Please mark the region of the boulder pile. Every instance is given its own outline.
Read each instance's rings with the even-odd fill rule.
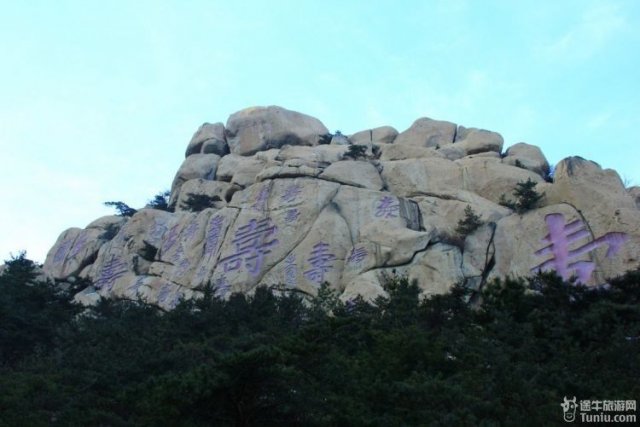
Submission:
[[[110,216],[97,219],[86,227],[64,230],[46,258],[44,268],[46,275],[61,282],[86,277],[94,283],[75,297],[89,305],[102,295],[142,299],[170,310],[180,299],[197,297],[208,284],[223,298],[234,292],[250,293],[260,284],[314,295],[324,282],[337,290],[344,301],[360,295],[370,300],[386,292],[381,285],[386,275],[398,274],[417,279],[425,295],[445,292],[457,282],[476,289],[497,277],[530,275],[540,270],[554,270],[567,279],[571,277],[588,285],[601,285],[608,279],[640,265],[640,188],[626,189],[617,173],[577,156],[564,159],[551,169],[540,148],[520,142],[505,150],[501,134],[420,117],[402,133],[388,125],[347,135],[332,135],[318,119],[277,106],[251,108],[232,114],[226,123],[202,124],[186,147],[186,157],[173,179],[169,211],[147,208],[130,217]],[[518,195],[513,193],[529,182],[533,191],[542,196],[530,210],[517,209]],[[468,219],[472,211],[478,220],[462,233],[459,225]]]

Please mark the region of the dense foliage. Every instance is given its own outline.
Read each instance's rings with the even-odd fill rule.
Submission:
[[[26,259],[11,262],[0,283],[0,426],[91,425],[278,426],[373,425],[562,425],[561,403],[564,395],[587,399],[636,399],[640,394],[640,271],[612,281],[608,289],[590,290],[548,275],[526,280],[509,280],[487,286],[471,305],[470,291],[456,286],[450,293],[420,301],[418,287],[399,277],[386,284],[389,295],[372,306],[358,299],[343,305],[326,286],[315,299],[306,302],[296,295],[276,295],[261,287],[250,297],[237,294],[225,301],[214,298],[209,289],[202,300],[181,303],[176,310],[167,313],[142,302],[104,301],[81,314],[52,284],[36,283]]]

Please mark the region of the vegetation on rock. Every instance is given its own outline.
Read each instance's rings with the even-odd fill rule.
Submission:
[[[349,145],[348,149],[344,156],[345,157],[351,158],[355,160],[362,159],[366,158],[366,153],[367,147],[364,145],[351,144],[353,145]]]
[[[513,193],[516,199],[515,202],[507,200],[505,195],[503,194],[500,199],[500,204],[516,211],[517,213],[521,214],[536,208],[540,200],[544,195],[544,193],[540,194],[534,189],[537,183],[528,178],[527,181],[519,182],[516,186],[516,188]]]
[[[170,194],[170,190],[166,190],[155,195],[153,199],[148,203],[146,207],[150,208],[155,209],[171,212],[172,210],[169,205]]]
[[[118,215],[126,217],[132,217],[137,211],[136,209],[132,208],[124,202],[118,201],[109,201],[104,203],[105,206],[114,207],[116,210]]]
[[[181,208],[193,212],[199,212],[205,209],[209,208],[214,207],[214,202],[222,200],[216,196],[210,196],[203,194],[187,193],[187,199],[181,204]]]
[[[483,222],[470,205],[468,205],[464,211],[464,218],[459,221],[456,228],[456,233],[462,236],[467,236],[472,233],[478,228],[483,225]]]

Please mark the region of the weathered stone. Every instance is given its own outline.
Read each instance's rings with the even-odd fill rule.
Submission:
[[[328,130],[318,119],[296,112],[275,106],[268,107],[256,107],[245,109],[231,115],[228,120],[226,127],[227,141],[232,153],[240,155],[251,155],[259,151],[275,148],[279,148],[285,145],[317,145],[321,135],[327,134]]]
[[[259,182],[270,179],[281,178],[315,177],[316,177],[322,173],[323,169],[316,167],[313,163],[307,164],[299,159],[293,159],[284,162],[283,166],[275,166],[264,169],[256,176],[255,181]]]
[[[539,147],[521,142],[513,145],[506,150],[506,155],[502,161],[506,164],[530,170],[544,177],[548,175],[550,168],[549,164]]]
[[[415,280],[419,285],[424,296],[447,293],[453,285],[464,282],[464,277],[461,270],[462,260],[462,256],[459,248],[446,244],[438,243],[431,246],[425,251],[417,254],[414,260],[408,270],[409,280]]]
[[[315,147],[297,146],[286,146],[281,149],[276,159],[283,161],[298,159],[304,160],[309,165],[316,165],[327,164],[342,160],[344,155],[348,151],[348,146],[326,145],[320,145]]]
[[[60,235],[57,242],[49,252],[44,265],[44,272],[46,276],[55,279],[64,279],[73,276],[79,275],[81,271],[92,263],[101,246],[115,237],[121,228],[126,222],[126,218],[115,216],[107,216],[98,219],[89,224],[86,229],[72,228],[67,230]]]
[[[433,193],[444,191],[454,191],[461,188],[462,184],[462,172],[460,166],[456,163],[445,159],[435,158],[425,158],[423,159],[414,159],[395,161],[381,162],[383,169],[381,176],[388,190],[397,195],[408,197]]]
[[[320,214],[309,232],[301,242],[279,262],[261,282],[268,284],[280,283],[292,288],[298,289],[311,295],[315,295],[320,286],[326,282],[338,289],[345,258],[348,249],[351,245],[348,228],[344,220],[332,205],[327,205]]]
[[[454,145],[449,144],[444,146],[437,150],[440,157],[450,160],[457,160],[462,158],[467,155],[465,148],[456,144],[452,144]]]
[[[504,142],[503,137],[498,133],[476,128],[466,128],[463,126],[459,126],[457,130],[455,141],[455,145],[464,149],[466,155],[470,155],[485,152],[494,152],[501,153]]]
[[[104,216],[97,219],[88,224],[85,228],[92,228],[99,229],[105,231],[116,232],[127,222],[127,217],[116,215],[107,215],[109,216]]]
[[[447,158],[441,151],[434,148],[429,148],[411,145],[386,144],[380,147],[380,161],[402,160],[434,157]]]
[[[464,210],[470,206],[483,222],[494,222],[511,213],[509,209],[499,205],[473,193],[461,190],[453,193],[449,193],[443,192],[433,196],[421,197],[413,198],[418,204],[422,218],[422,223],[426,226],[431,226],[438,230],[438,235],[454,235],[459,221],[465,217]]]
[[[481,196],[498,204],[503,194],[509,200],[518,183],[525,182],[529,179],[538,183],[543,182],[542,178],[537,174],[527,170],[503,164],[498,159],[479,157],[481,158],[466,158],[454,161],[460,167],[462,178],[462,188],[468,191],[472,191]]]
[[[456,125],[450,122],[433,120],[429,118],[420,118],[413,123],[410,128],[399,134],[395,139],[394,144],[402,144],[415,145],[423,147],[434,147],[438,148],[448,144],[453,143],[456,131]]]
[[[327,167],[319,176],[319,178],[344,184],[376,190],[381,190],[383,187],[383,183],[377,170],[371,163],[364,161],[343,161],[336,162]]]
[[[599,248],[593,253],[598,267],[594,274],[600,281],[636,267],[640,259],[640,215],[634,199],[626,190],[618,174],[610,169],[603,169],[595,163],[578,157],[571,157],[563,160],[556,166],[553,183],[546,191],[547,203],[568,203],[580,212],[582,218],[588,225],[594,239],[611,232],[623,232],[629,237],[614,258],[606,257],[606,248]]]
[[[212,200],[213,204],[211,207],[220,208],[224,207],[231,198],[231,195],[240,188],[230,183],[221,181],[212,181],[201,179],[188,180],[182,185],[176,205],[176,211],[186,211],[190,210],[187,205],[187,200],[189,199],[189,195],[206,196]]]
[[[265,166],[265,162],[254,157],[248,157],[232,154],[222,157],[220,161],[217,172],[217,180],[230,182],[243,188],[253,184],[256,180],[256,176]]]
[[[394,128],[390,126],[383,126],[372,129],[361,131],[349,136],[349,140],[354,144],[362,145],[363,144],[392,144],[398,135],[398,131]]]
[[[340,297],[340,300],[348,304],[361,296],[365,302],[374,303],[378,297],[387,297],[388,293],[384,289],[381,283],[380,272],[376,271],[369,271],[361,275],[357,276],[347,283],[343,292]]]
[[[340,133],[336,133],[332,138],[330,144],[333,145],[350,145],[351,143],[348,138],[344,135]]]
[[[345,219],[349,227],[352,242],[362,241],[361,230],[366,226],[372,224],[373,228],[394,230],[408,228],[415,219],[403,216],[403,212],[409,209],[402,209],[402,199],[388,193],[375,191],[349,186],[341,186],[332,201],[338,206],[338,210]]]
[[[204,123],[194,134],[188,145],[185,155],[185,157],[195,154],[215,154],[221,156],[223,156],[229,153],[229,149],[226,142],[224,125],[221,123],[209,124],[211,123]]]
[[[532,274],[532,269],[546,259],[545,257],[537,257],[534,253],[546,245],[541,241],[548,233],[545,222],[545,216],[552,213],[559,213],[563,215],[568,223],[580,219],[579,213],[570,206],[565,204],[558,204],[528,212],[523,215],[511,215],[503,218],[497,222],[493,243],[495,250],[495,265],[491,271],[488,279],[501,278],[510,276],[517,277],[524,277]]]
[[[632,186],[634,187],[630,187],[627,191],[632,198],[634,199],[636,205],[640,210],[640,186]]]
[[[464,244],[462,268],[463,274],[467,280],[476,282],[478,287],[486,277],[492,267],[494,262],[495,250],[494,236],[496,227],[496,223],[491,221],[486,223],[480,227],[474,232],[465,238]]]
[[[215,179],[217,167],[220,160],[220,156],[213,154],[194,154],[186,158],[180,167],[174,178],[171,188],[171,194],[169,202],[169,206],[174,206],[177,200],[182,185],[186,181],[199,178],[209,180]]]
[[[102,297],[141,298],[166,310],[174,308],[182,298],[198,298],[209,283],[218,297],[227,297],[233,291],[251,294],[261,284],[313,295],[325,280],[348,302],[360,295],[370,301],[386,296],[384,285],[387,276],[402,275],[418,282],[424,296],[445,292],[458,281],[476,290],[492,278],[529,275],[539,270],[554,270],[568,279],[573,273],[589,285],[597,285],[640,264],[640,187],[625,189],[617,173],[580,158],[567,158],[557,166],[554,183],[543,182],[549,165],[538,148],[523,143],[512,146],[501,158],[502,138],[496,133],[419,118],[411,128],[396,137],[396,130],[387,126],[353,134],[350,143],[367,146],[367,160],[346,160],[351,145],[327,145],[326,129],[314,119],[275,107],[246,110],[231,116],[228,136],[221,124],[203,125],[191,140],[186,159],[175,178],[170,201],[176,212],[144,208],[130,218],[111,216],[98,219],[84,229],[74,228],[63,232],[45,260],[44,271],[63,285],[84,277],[95,283],[75,296],[82,304],[94,304]],[[519,214],[498,204],[502,195],[512,200],[517,185],[530,179],[536,182],[535,190],[544,194],[536,209]],[[181,208],[190,193],[217,199],[212,207],[190,213]],[[456,228],[470,206],[484,224],[461,235]],[[233,155],[215,148],[228,137],[235,142]],[[323,145],[315,145],[321,133]],[[205,154],[210,150],[225,156]]]
[[[422,232],[411,230],[407,228],[379,228],[379,224],[371,223],[363,226],[360,231],[360,236],[362,240],[372,242],[378,245],[381,258],[378,265],[387,267],[401,265],[410,262],[416,252],[425,250],[434,233],[433,228],[426,232]]]
[[[214,213],[214,209],[206,209],[197,213],[180,215],[178,219],[169,230],[156,257],[157,261],[167,264],[168,268],[164,268],[160,275],[173,283],[189,288],[202,285],[193,279],[198,267],[198,262],[203,256],[206,237],[210,218]]]

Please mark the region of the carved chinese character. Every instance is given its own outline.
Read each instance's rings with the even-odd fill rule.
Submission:
[[[552,255],[553,257],[533,268],[531,272],[550,270],[554,270],[566,281],[575,273],[579,282],[586,283],[589,279],[595,267],[594,262],[584,261],[571,261],[603,245],[608,245],[606,256],[611,259],[621,248],[628,238],[627,234],[619,232],[610,232],[575,249],[571,250],[569,245],[591,236],[585,224],[578,219],[565,226],[565,217],[557,212],[544,217],[550,233],[542,241],[550,244],[534,253],[539,256]]]
[[[94,284],[95,288],[100,289],[104,288],[109,291],[113,286],[116,280],[126,274],[128,270],[126,262],[120,258],[113,255],[111,255],[110,259],[104,263],[101,270],[98,278]]]
[[[252,275],[257,276],[263,265],[265,255],[271,252],[271,248],[279,243],[277,239],[269,240],[269,237],[275,233],[277,229],[276,225],[271,225],[271,219],[267,218],[262,220],[251,219],[248,224],[238,228],[235,233],[234,238],[232,242],[235,246],[235,253],[220,260],[225,272],[227,272],[240,269],[243,264]]]
[[[267,208],[267,204],[269,193],[269,187],[265,185],[260,190],[256,198],[254,204],[250,207],[253,209],[259,211],[265,211]]]
[[[285,284],[289,287],[296,287],[297,283],[297,267],[294,254],[290,253],[285,259],[284,274],[285,280]]]
[[[220,216],[215,216],[210,222],[206,237],[205,246],[205,250],[204,252],[206,256],[211,256],[219,243],[220,235],[223,223],[223,218]]]
[[[350,264],[356,265],[360,265],[365,258],[367,257],[368,253],[365,247],[354,247],[351,251],[349,256],[346,261]]]
[[[323,283],[325,274],[333,268],[333,262],[336,258],[335,255],[329,252],[329,244],[323,242],[319,242],[314,246],[310,256],[307,261],[312,267],[304,272],[304,276],[308,279],[317,284]]]
[[[55,253],[54,255],[53,262],[56,264],[63,262],[66,258],[67,253],[69,250],[71,246],[72,242],[69,240],[65,240],[58,248]]]
[[[288,209],[285,214],[285,223],[290,224],[296,222],[300,214],[299,210],[296,208],[291,208],[293,209]]]
[[[301,188],[300,185],[296,184],[289,184],[285,189],[282,195],[281,196],[281,201],[284,202],[291,203],[295,201],[297,197],[301,192]]]
[[[163,248],[163,252],[168,252],[177,242],[178,236],[179,224],[175,224],[169,231],[164,243]]]
[[[379,201],[376,207],[375,217],[380,217],[387,218],[398,217],[399,205],[398,201],[396,198],[389,196],[383,196]]]
[[[71,250],[70,255],[72,257],[76,257],[85,247],[87,240],[87,233],[82,233],[76,240]]]

